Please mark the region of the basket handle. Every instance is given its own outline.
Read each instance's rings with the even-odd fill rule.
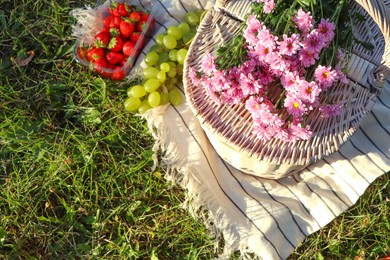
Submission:
[[[362,6],[365,10],[372,18],[376,23],[381,31],[384,37],[385,43],[384,53],[382,59],[381,65],[376,68],[372,71],[373,75],[374,83],[378,87],[382,87],[387,78],[390,76],[390,11],[389,7],[384,4],[384,0],[355,0],[358,4]]]

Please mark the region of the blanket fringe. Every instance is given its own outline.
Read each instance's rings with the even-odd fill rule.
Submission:
[[[73,24],[72,27],[72,36],[76,37],[77,38],[81,38],[86,35],[86,31],[87,32],[93,31],[96,27],[97,26],[96,21],[96,10],[90,6],[85,6],[85,8],[77,8],[70,11],[70,15],[74,17],[76,19],[77,23]]]
[[[221,208],[217,198],[214,198],[206,188],[196,179],[197,173],[189,164],[186,158],[180,150],[172,133],[164,122],[163,115],[169,105],[153,108],[140,116],[146,120],[150,132],[155,140],[153,148],[153,158],[154,162],[153,171],[156,167],[160,167],[166,171],[165,179],[173,184],[177,184],[185,190],[185,200],[181,206],[190,213],[192,217],[203,222],[209,231],[211,236],[214,241],[214,248],[217,256],[216,259],[228,259],[235,251],[239,251],[241,255],[239,259],[260,259],[252,254],[248,248],[248,241],[242,238],[238,233],[237,227],[231,224],[225,211]]]

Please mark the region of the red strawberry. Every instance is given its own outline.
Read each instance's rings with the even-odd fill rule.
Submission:
[[[128,15],[127,4],[125,3],[121,3],[113,2],[111,5],[110,9],[112,14],[119,17],[122,16],[126,16]]]
[[[87,52],[87,56],[89,61],[91,62],[95,62],[96,60],[105,56],[105,53],[104,48],[98,47],[91,47]]]
[[[124,59],[124,55],[122,53],[114,51],[110,51],[106,54],[106,58],[108,62],[112,65],[116,65],[117,64],[122,60]]]
[[[121,36],[117,35],[117,36],[112,37],[108,45],[108,48],[113,51],[120,51],[122,50],[124,41],[123,40]]]
[[[122,20],[121,17],[117,16],[114,16],[111,20],[111,22],[109,26],[111,28],[115,27],[119,27]]]
[[[99,31],[102,32],[108,32],[109,34],[110,28],[105,26]]]
[[[100,74],[100,75],[104,77],[107,77],[111,74],[108,72],[104,70],[108,68],[109,68],[108,63],[104,58],[98,58],[94,63],[94,68],[96,72]]]
[[[108,45],[110,41],[111,37],[109,33],[110,32],[105,31],[101,31],[97,33],[94,38],[95,40],[94,42],[96,47],[104,47],[108,46]]]
[[[136,23],[141,20],[141,13],[138,11],[134,11],[129,14],[129,19],[134,22]]]
[[[124,78],[125,74],[124,70],[123,69],[122,70],[119,66],[115,68],[111,76],[111,79],[114,80],[122,80]]]
[[[105,19],[104,17],[103,23],[105,27],[111,27],[111,25],[112,21],[115,16],[111,15],[107,16]]]
[[[141,32],[133,32],[130,36],[130,41],[134,42],[135,43],[139,40],[141,36]]]
[[[132,53],[135,46],[135,43],[131,41],[128,41],[123,44],[122,52],[127,56],[128,56]]]
[[[142,12],[141,11],[141,16],[140,20],[142,21],[146,21],[145,22],[149,19],[150,15],[150,13]]]
[[[143,12],[141,13],[141,17],[140,21],[145,21],[146,23],[151,15],[150,14],[150,13]],[[148,26],[152,27],[153,27],[153,26],[155,22],[153,17],[151,17],[150,20],[150,25]]]
[[[139,21],[136,25],[136,30],[140,32],[144,31],[143,30],[146,26],[146,22],[144,21]]]
[[[121,21],[121,22],[119,27],[120,31],[125,38],[128,38],[134,31],[135,27],[134,23],[129,20],[131,19],[125,18]]]

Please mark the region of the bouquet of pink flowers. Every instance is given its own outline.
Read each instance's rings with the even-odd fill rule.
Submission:
[[[351,28],[351,17],[343,15],[348,12],[348,4],[343,1],[329,1],[291,0],[274,2],[274,0],[257,0],[252,3],[252,14],[248,16],[243,25],[240,34],[233,37],[231,41],[224,46],[220,46],[216,54],[209,53],[203,57],[201,69],[197,71],[193,68],[189,68],[189,77],[194,85],[201,86],[207,90],[208,96],[218,104],[232,104],[245,103],[245,107],[250,113],[253,120],[253,133],[260,139],[265,141],[275,138],[288,142],[309,139],[312,135],[311,129],[305,120],[309,112],[319,108],[323,117],[337,116],[342,108],[341,104],[327,102],[326,95],[327,90],[339,82],[347,84],[348,82],[342,67],[346,58],[343,51],[350,49],[354,39]]]

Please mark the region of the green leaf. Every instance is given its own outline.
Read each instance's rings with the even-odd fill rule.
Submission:
[[[319,252],[318,252],[315,257],[315,260],[324,260],[325,259],[323,255]]]
[[[158,260],[159,259],[157,255],[155,254],[155,250],[152,251],[151,260]]]

